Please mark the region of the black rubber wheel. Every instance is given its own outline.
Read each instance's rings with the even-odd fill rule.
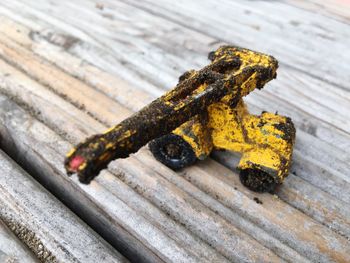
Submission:
[[[156,159],[170,168],[176,170],[186,167],[196,162],[197,158],[191,146],[184,140],[180,136],[173,134],[168,134],[154,140],[149,143],[149,147],[151,151]]]
[[[273,177],[267,173],[261,170],[257,169],[253,169],[249,168],[251,169],[244,169],[240,171],[240,180],[242,184],[251,190],[257,192],[268,192],[272,193],[275,189],[277,185],[277,184]]]

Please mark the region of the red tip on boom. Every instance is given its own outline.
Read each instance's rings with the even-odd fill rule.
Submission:
[[[74,157],[70,162],[69,166],[71,171],[72,171],[76,172],[81,164],[85,162],[85,159],[81,156],[78,155]]]

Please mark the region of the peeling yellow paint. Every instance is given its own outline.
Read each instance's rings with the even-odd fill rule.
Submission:
[[[77,172],[81,182],[88,182],[97,175],[100,170],[106,168],[110,161],[117,158],[124,158],[135,152],[150,141],[172,132],[185,140],[190,146],[198,159],[205,159],[213,149],[225,149],[242,153],[242,158],[238,168],[245,169],[249,168],[265,172],[272,176],[277,183],[281,183],[288,173],[295,133],[294,127],[289,118],[269,113],[264,113],[259,116],[250,115],[246,108],[242,98],[257,88],[261,89],[267,82],[275,78],[278,65],[277,60],[271,56],[238,47],[224,46],[209,54],[209,58],[212,62],[201,70],[191,70],[184,73],[180,78],[177,86],[130,117],[102,134],[94,135],[81,143],[66,156],[65,167],[69,173]],[[76,169],[81,160],[81,165]]]

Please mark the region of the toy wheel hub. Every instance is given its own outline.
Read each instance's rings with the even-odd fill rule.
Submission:
[[[194,163],[197,159],[195,154],[193,150],[190,145],[179,136],[171,133],[163,136],[150,142],[150,149],[154,156],[158,160],[170,168],[175,170],[183,168]]]
[[[178,147],[180,146],[173,143],[168,143],[170,144],[165,145],[164,149],[163,149],[166,154],[171,158],[181,158],[182,152],[181,147]]]

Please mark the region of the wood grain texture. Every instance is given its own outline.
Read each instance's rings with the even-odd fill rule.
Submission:
[[[26,246],[16,237],[6,225],[3,221],[0,221],[0,262],[9,263],[16,263],[20,261],[24,263],[35,263],[39,262],[38,260]]]
[[[31,107],[33,113],[39,113],[40,117],[48,123],[52,125],[55,129],[59,129],[59,133],[68,134],[72,138],[76,134],[76,140],[81,139],[81,132],[85,128],[65,128],[72,126],[76,121],[71,119],[69,122],[65,120],[65,115],[75,115],[81,122],[83,127],[89,125],[95,128],[90,132],[94,132],[98,126],[94,118],[90,117],[90,119],[83,118],[81,111],[76,108],[68,107],[68,104],[67,102],[53,93],[51,92],[55,89],[38,85],[35,81],[32,81],[22,73],[10,66],[3,64],[2,68],[3,76],[2,80],[4,81],[2,87],[3,92],[11,95],[25,104]],[[167,195],[164,194],[159,196],[150,196],[152,202],[156,202],[157,206],[160,206],[162,210],[167,209],[166,212],[171,214],[178,213],[173,207],[180,207],[185,206],[185,203],[170,205],[170,199],[166,203],[163,198],[169,198],[170,191],[169,186],[163,182],[159,187],[157,191],[165,191],[162,189],[169,189]],[[122,169],[124,176],[119,179],[125,180],[125,171],[128,171],[128,174],[132,173],[127,181],[124,182],[139,191],[145,187],[146,181],[139,179],[138,181],[132,181],[132,184],[130,180],[137,177],[137,173],[131,171],[137,168],[140,173],[147,168],[142,165],[137,165],[133,163],[127,165]],[[32,63],[38,63],[41,59],[32,54],[30,58],[27,57],[28,53],[17,53],[20,52],[27,52],[18,46],[13,51],[17,51],[10,53],[12,55],[7,57],[7,59],[12,58],[13,60],[18,62],[18,66],[25,70],[26,66],[25,61],[28,61]],[[35,74],[31,77],[42,83],[49,83],[49,80],[55,78],[55,76],[45,74],[48,70],[44,70],[40,73],[37,68],[33,71],[28,72],[28,74]],[[184,217],[193,214],[194,210],[192,213],[183,213],[182,217],[176,220],[185,220],[192,231],[199,231],[193,228],[198,220],[198,217],[196,220],[192,217],[188,218]],[[28,98],[33,98],[33,96],[27,96],[33,93],[40,96],[42,102],[39,104],[40,100],[32,101],[28,100]],[[148,166],[153,162],[155,167],[153,168],[159,170],[159,164],[154,160],[149,160],[146,162]],[[309,223],[313,224],[310,219],[304,218],[299,214],[300,222],[306,219]],[[49,106],[49,104],[44,101],[48,99],[56,103],[57,104]],[[64,98],[68,99],[75,94],[73,93],[66,93]],[[106,117],[114,115],[106,110],[104,113]],[[245,199],[251,204],[255,204],[251,195],[251,199]],[[332,235],[327,229],[322,230],[321,226],[320,231],[327,230],[325,236]],[[6,53],[6,49],[3,45],[2,52],[3,57]],[[211,174],[209,172],[206,176],[202,176],[202,181]],[[108,101],[109,105],[113,105],[117,102]],[[56,114],[60,111],[66,111],[65,114]],[[56,118],[53,120],[51,114],[55,113]],[[61,105],[62,109],[58,110],[57,105]],[[153,193],[157,189],[153,188],[154,189],[148,191]],[[65,75],[65,78],[70,79],[70,75]],[[131,159],[130,157],[128,160],[122,161],[123,164]],[[277,234],[282,237],[285,233]],[[303,251],[303,253],[310,253],[310,251]],[[49,107],[56,107],[51,110],[49,110]],[[220,233],[222,236],[227,230]],[[167,203],[170,207],[163,206]],[[27,94],[26,89],[31,92]],[[192,223],[187,220],[194,220]],[[58,94],[62,94],[58,89]],[[58,127],[57,123],[62,123]],[[147,170],[149,174],[152,170]],[[56,165],[62,165],[60,162]],[[143,172],[145,177],[147,173]],[[40,64],[45,65],[45,62]],[[86,94],[89,94],[88,89]],[[109,99],[106,96],[105,100]],[[303,248],[299,247],[300,251]],[[138,183],[136,186],[132,185]],[[266,224],[265,221],[262,225]],[[319,254],[315,253],[314,256]],[[79,82],[75,83],[79,85]],[[237,181],[237,187],[239,184]],[[288,209],[292,209],[290,206]],[[227,224],[225,228],[228,228]],[[226,251],[227,254],[230,251]],[[172,209],[169,213],[170,208]],[[51,66],[47,64],[46,66]],[[298,240],[299,244],[300,240]]]
[[[0,150],[0,157],[1,161],[0,170],[1,174],[0,183],[1,198],[0,207],[0,217],[3,223],[8,227],[32,250],[34,255],[43,262],[128,262],[119,253],[114,250],[85,224],[80,220],[19,167]],[[22,253],[17,255],[19,262],[34,262],[31,255],[25,256],[22,247]],[[10,252],[18,251],[18,244],[17,251],[15,247],[11,248]]]
[[[231,42],[267,52],[276,56],[280,62],[290,67],[336,85],[344,89],[348,89],[345,79],[341,72],[346,71],[347,63],[339,63],[339,56],[345,61],[349,61],[349,54],[343,51],[349,44],[348,25],[325,17],[315,12],[300,9],[279,1],[254,1],[233,1],[225,0],[217,4],[210,1],[193,2],[179,1],[175,2],[167,1],[156,2],[152,1],[127,1],[127,3],[133,2],[135,6],[141,7],[148,11],[176,22],[184,26],[204,33],[226,42]]]
[[[204,1],[200,6],[194,2],[187,4],[175,3],[176,9],[167,1],[152,2],[148,1],[103,1],[103,10],[96,8],[95,1],[59,2],[40,1],[30,4],[15,0],[0,5],[1,23],[0,29],[1,83],[1,91],[25,108],[29,119],[31,115],[50,128],[52,136],[59,136],[73,143],[90,134],[102,130],[127,116],[173,85],[183,71],[204,66],[206,53],[223,42],[235,43],[275,54],[282,62],[278,79],[261,92],[257,92],[247,97],[248,104],[254,112],[268,110],[290,115],[297,125],[297,140],[292,173],[277,194],[278,199],[270,195],[258,195],[263,202],[260,206],[253,201],[255,195],[241,186],[233,169],[239,157],[229,153],[215,153],[214,158],[178,173],[173,172],[156,162],[145,148],[130,159],[115,162],[98,180],[99,191],[76,194],[85,200],[96,195],[111,196],[123,201],[112,206],[138,217],[140,226],[126,222],[124,218],[104,204],[102,210],[105,223],[110,224],[108,215],[119,219],[112,226],[113,233],[126,230],[120,240],[109,241],[118,246],[139,246],[141,257],[174,260],[190,253],[194,261],[203,258],[209,261],[216,259],[241,260],[243,256],[252,261],[262,250],[273,258],[277,256],[287,261],[346,261],[349,254],[350,185],[349,168],[350,121],[348,117],[350,99],[346,79],[347,63],[336,63],[335,55],[348,61],[348,53],[340,54],[347,40],[343,18],[328,18],[332,13],[312,13],[316,5],[309,2],[303,6],[295,1],[272,3],[251,1],[223,2],[214,9],[210,1]],[[30,152],[32,162],[40,163],[42,159],[49,159],[52,149],[37,155],[47,143],[41,142],[41,148],[24,142],[40,140],[35,134],[25,134],[19,118],[17,124],[2,122],[8,137],[18,134],[17,144],[23,165],[36,166],[24,158],[24,152]],[[175,249],[149,244],[151,240],[142,229],[148,229],[159,238],[163,235],[172,237],[165,242],[180,244]],[[85,209],[85,215],[91,225],[98,227],[97,221],[87,218],[96,213],[96,208],[75,200],[78,205]],[[52,158],[50,165],[39,167],[50,173],[59,168],[60,163]],[[49,183],[70,187],[71,181],[62,181]],[[239,251],[231,251],[235,240],[239,240]],[[324,39],[332,27],[334,39]],[[100,227],[99,232],[108,238],[106,227]],[[15,139],[10,139],[4,145],[8,150]],[[102,198],[92,202],[97,206],[103,204]],[[94,105],[94,98],[98,98],[99,108]],[[63,149],[54,156],[64,155]],[[248,257],[249,248],[255,252]],[[127,239],[138,239],[128,244]],[[40,180],[47,181],[43,173]],[[233,9],[236,16],[229,16]],[[67,199],[74,200],[74,194]],[[17,119],[10,115],[7,119]]]
[[[327,19],[339,20],[345,23],[349,24],[350,20],[350,2],[346,0],[327,0],[320,2],[321,1],[311,0],[307,1],[299,0],[291,0],[289,1],[285,1],[289,3],[288,4],[304,9],[321,14],[327,17]]]
[[[94,132],[99,123],[78,109],[69,108],[68,112],[65,112],[67,106],[63,106],[60,110],[55,104],[50,111],[47,100],[49,95],[57,97],[53,101],[69,104],[61,99],[44,87],[40,87],[34,82],[30,83],[30,79],[26,78],[22,75],[22,84],[16,82],[21,79],[19,71],[9,68],[1,70],[7,75],[7,81],[3,82],[2,91],[14,97],[23,104],[27,105],[31,98],[40,97],[30,103],[32,113],[39,112],[41,117],[49,123],[62,123],[60,126],[54,126],[60,133],[69,134],[69,138],[76,143],[88,134],[81,134],[84,129],[90,133]],[[199,240],[194,239],[195,243],[191,244],[191,252],[186,251],[188,247],[183,247],[183,241],[178,245],[173,239],[169,239],[161,230],[154,226],[155,222],[146,221],[142,216],[137,214],[127,206],[123,209],[129,209],[131,214],[126,215],[116,197],[120,197],[120,189],[111,175],[104,179],[103,172],[99,179],[104,188],[98,189],[90,193],[94,198],[103,197],[106,195],[117,195],[113,198],[109,197],[108,203],[106,197],[97,201],[97,205],[105,208],[107,213],[113,215],[114,218],[120,218],[118,222],[124,224],[131,233],[139,238],[165,260],[169,257],[176,262],[176,257],[180,261],[186,260],[195,259],[195,256],[191,253],[198,253],[194,248]],[[244,258],[252,258],[269,257],[277,260],[276,256],[271,252],[240,231],[217,216],[211,211],[199,203],[193,200],[191,205],[186,205],[191,212],[182,214],[181,220],[185,220],[192,226],[198,225],[196,220],[201,219],[205,225],[213,229],[204,232],[197,228],[195,232],[212,246],[222,251],[228,258],[238,260]],[[69,150],[69,145],[65,150],[60,152],[61,157],[54,161],[56,166],[55,168],[60,170],[60,176],[67,179],[61,160],[65,152]],[[84,123],[81,128],[71,128],[73,124],[78,125],[71,117],[68,121],[65,116],[71,114],[80,114],[79,119]],[[180,191],[173,188],[172,189],[167,186],[170,192],[167,195],[166,192],[158,198],[169,198],[172,191],[176,191],[171,195],[174,196]],[[174,201],[170,203],[172,208],[184,206],[185,202],[179,203]],[[127,163],[132,162],[126,166],[133,170],[132,157],[123,161]],[[209,246],[202,242],[201,251],[209,250]],[[239,241],[242,244],[233,251],[231,247]],[[129,203],[135,198],[127,195],[127,199],[122,201]],[[48,115],[49,112],[55,112],[56,116],[54,120]],[[31,93],[25,91],[31,86],[29,90],[36,93],[34,96],[27,96]],[[251,246],[255,246],[254,250],[258,252],[257,254],[251,254]],[[91,189],[76,182],[76,184],[84,189]],[[209,255],[214,258],[216,253],[212,250]],[[109,232],[115,226],[109,223]],[[131,174],[126,168],[122,173]],[[80,206],[92,206],[89,202]],[[176,220],[177,224],[184,224],[183,221]],[[135,222],[130,222],[130,218],[137,219]],[[66,114],[56,114],[62,110]],[[164,211],[162,212],[170,215],[170,212]],[[50,180],[48,177],[41,180]],[[137,209],[146,209],[142,206]],[[220,236],[225,236],[225,239],[221,239]],[[17,84],[11,83],[13,79]],[[50,75],[43,75],[43,77],[47,76],[54,77]],[[174,234],[170,237],[177,238]],[[61,121],[67,121],[65,125]],[[201,260],[205,260],[202,254]],[[103,189],[107,186],[108,191]],[[205,213],[203,216],[199,211]],[[171,213],[178,213],[176,210]],[[191,197],[187,197],[189,202]],[[147,233],[151,231],[151,236]],[[99,185],[98,180],[95,184]],[[16,132],[13,129],[11,133]],[[165,208],[160,207],[162,211]],[[158,164],[154,159],[153,162]],[[157,207],[160,206],[158,202]]]
[[[287,71],[284,75],[279,78],[280,83],[277,87],[277,83],[269,89],[273,88],[273,92],[267,93],[269,94],[271,93],[275,95],[275,93],[284,95],[276,98],[282,101],[290,98],[290,102],[302,100],[305,96],[305,104],[310,101],[307,99],[310,95],[308,90],[312,89],[312,92],[317,91],[317,86],[325,84],[321,82],[317,82],[317,80],[313,80],[302,74],[296,73],[292,71]],[[328,118],[330,122],[334,122],[334,118],[329,117],[332,116],[337,118],[336,114],[340,114],[338,123],[342,129],[347,129],[348,125],[345,125],[347,120],[344,116],[348,110],[347,109],[347,101],[349,97],[349,93],[343,93],[338,90],[326,92],[331,89],[331,86],[326,86],[320,90],[321,93],[318,97],[319,100],[327,102],[330,95],[331,96],[336,96],[339,92],[339,95],[334,98],[341,105],[341,108],[334,107],[334,112],[323,112],[328,109],[324,106],[320,105],[316,105],[312,107],[308,108],[303,106],[298,112],[300,115],[300,112],[307,118],[312,120],[312,118],[316,114],[315,118],[322,119],[321,123],[325,121],[324,118]],[[187,55],[192,54],[192,56],[187,58],[185,63],[181,56],[180,59],[174,60],[173,58],[167,62],[163,57],[162,60],[163,64],[168,66],[173,65],[173,67],[179,68],[179,72],[183,69],[183,70],[188,69],[180,64],[188,63],[188,61],[192,61],[192,66],[190,65],[187,67],[199,66],[204,64],[205,59],[204,59],[208,49],[204,50],[203,45],[197,44],[195,46],[196,49],[190,52],[186,49],[181,52]],[[143,58],[146,55],[143,55],[136,60],[132,57],[128,58],[128,63],[133,63],[134,69],[133,67],[133,72],[138,70],[139,65],[137,68],[136,64],[149,67],[152,67],[147,64],[153,63],[152,68],[156,63],[160,64],[159,58],[156,60],[152,58]],[[57,34],[47,29],[48,25],[42,27],[45,28],[46,26],[46,31],[42,32],[41,37],[46,39],[55,43],[56,39],[63,35],[58,33]],[[193,38],[194,37],[190,38],[189,34],[194,32],[188,32],[188,30],[183,33],[182,31],[178,30],[177,38],[172,39],[172,41],[177,41],[177,39],[180,39],[176,46],[181,44],[181,41],[185,41],[190,42],[194,40]],[[152,75],[154,75],[154,79],[157,75],[157,82],[156,84],[160,87],[172,87],[168,84],[165,84],[166,81],[163,82],[162,79],[167,74],[163,73],[162,75],[158,76],[157,71],[154,69],[149,77],[153,78]],[[93,51],[95,47],[86,47],[86,53],[85,51],[86,56],[95,56],[91,61],[98,60],[99,55],[103,54],[103,50],[99,50],[100,54],[97,50],[95,55]],[[138,45],[139,46],[147,45],[145,40],[135,37],[129,41],[124,40],[128,46],[140,42]],[[123,51],[125,47],[119,49],[120,51],[106,53],[105,57],[109,56],[113,57],[117,56],[122,55]],[[142,28],[143,32],[140,30],[142,29],[133,28],[134,31],[139,30],[138,34],[136,36],[143,33],[147,35],[152,33],[150,32],[144,32],[147,28],[150,30],[152,25],[148,25],[150,26],[146,28]],[[172,23],[157,19],[155,22],[156,23],[162,26],[165,25],[167,26]],[[290,93],[288,89],[290,88],[294,89],[296,87],[299,89],[291,94],[298,94],[293,96],[288,94]],[[84,49],[86,43],[81,43],[81,45],[77,44],[75,49]],[[111,40],[108,38],[117,37],[112,35],[107,37],[101,36],[99,37],[106,39],[106,43],[109,43]],[[159,46],[157,49],[153,46],[154,53],[161,52],[165,56],[164,50],[159,50]],[[295,78],[299,78],[300,75],[308,79],[295,82]],[[180,73],[177,72],[172,77],[172,82],[170,83],[175,83],[176,76]],[[118,33],[112,25],[110,25],[110,32],[114,32]],[[198,55],[194,56],[197,50],[202,50],[203,54]],[[321,124],[320,131],[316,130],[315,133],[321,133],[326,129],[322,129],[322,125]],[[130,8],[125,10],[125,13],[130,12],[134,9]],[[291,83],[285,88],[281,88],[286,83]],[[113,66],[111,63],[109,66],[109,70],[112,70]],[[300,92],[302,95],[304,89],[306,93],[304,96],[300,96]],[[304,123],[304,129],[308,129],[308,125]],[[99,24],[103,22],[107,23],[104,26],[108,27],[108,23],[103,20]],[[142,53],[142,50],[137,50],[134,52]],[[126,70],[124,65],[124,70],[120,69],[121,73],[119,74],[124,74],[121,72]],[[132,20],[130,20],[130,27],[133,26]],[[305,115],[305,111],[311,111],[310,113]],[[199,39],[204,43],[203,36]],[[296,108],[299,109],[297,104],[292,106]],[[197,39],[200,35],[197,33],[195,36]],[[171,31],[171,28],[166,28],[165,30]],[[98,30],[95,31],[91,30],[98,35]],[[301,85],[301,84],[309,86],[306,88]],[[146,85],[147,81],[144,80],[143,84]],[[273,100],[275,102],[274,96],[270,96]],[[140,18],[140,13],[136,13],[136,10],[135,12]],[[114,43],[113,42],[114,46],[121,43]],[[72,48],[72,52],[75,52],[73,46]],[[182,39],[187,36],[189,39]],[[319,127],[319,122],[315,124]],[[344,149],[349,149],[345,145]],[[345,137],[344,141],[349,138]],[[91,4],[88,8],[92,8]],[[118,17],[114,17],[115,21]],[[179,56],[182,54],[177,54],[175,55]],[[291,73],[292,77],[288,77]],[[129,79],[133,78],[129,75]],[[210,40],[207,36],[207,41]],[[328,127],[333,128],[332,125]],[[327,137],[329,140],[331,136]],[[149,21],[152,17],[148,18]],[[287,76],[288,79],[284,80]],[[99,26],[98,29],[102,29]],[[283,70],[280,75],[283,74]],[[284,106],[288,108],[288,105]],[[339,145],[343,145],[340,142]],[[140,61],[140,59],[145,59],[143,60]],[[120,6],[117,7],[120,9]],[[140,11],[142,15],[142,11]],[[36,34],[40,37],[40,35]],[[268,92],[267,88],[266,92]],[[265,91],[263,92],[265,95]],[[42,21],[39,22],[42,23]],[[164,43],[161,44],[164,45]],[[114,49],[117,50],[117,48]],[[281,92],[278,91],[281,90]],[[321,94],[324,93],[324,95]],[[322,109],[322,111],[319,110]],[[313,129],[309,128],[311,130]]]
[[[348,163],[348,153],[349,135],[328,125],[324,121],[320,121],[320,118],[331,118],[339,113],[323,112],[329,108],[317,106],[314,111],[321,117],[317,118],[304,113],[305,107],[297,109],[296,105],[290,105],[284,102],[288,101],[282,96],[277,98],[273,95],[277,92],[268,92],[268,89],[258,94],[253,94],[247,98],[248,102],[252,102],[259,105],[261,109],[274,111],[278,109],[282,113],[292,115],[294,121],[298,123],[299,129],[306,131],[315,137],[321,139],[326,142],[321,144],[314,142],[309,142],[309,139],[304,139],[305,136],[298,136],[303,140],[296,145],[302,147],[302,152],[313,155],[313,161],[315,165],[306,167],[306,171],[302,170],[299,165],[295,167],[295,173],[307,179],[317,186],[345,200],[348,200],[347,188],[345,186],[342,191],[339,191],[344,182],[344,178],[335,170],[339,170],[342,162]],[[330,183],[325,184],[321,181],[309,175],[318,170],[323,172],[318,175],[325,178],[322,178]],[[304,96],[300,96],[300,91],[306,89],[302,87],[289,101],[302,101]],[[328,152],[333,148],[327,144],[334,142],[337,147],[341,147],[345,152],[340,151],[336,155],[334,151]],[[41,55],[46,51],[39,51],[45,48],[39,45],[36,49]],[[318,96],[322,100],[327,101],[328,92],[324,97]],[[347,166],[345,165],[341,172],[346,175]],[[305,106],[309,103],[308,97],[305,95]],[[290,76],[285,82],[290,83],[293,79]],[[344,117],[339,117],[339,123],[343,123]],[[314,83],[310,86],[318,87],[319,82]],[[277,82],[275,90],[281,89]],[[52,33],[52,40],[58,37]],[[311,172],[309,167],[317,167]],[[321,160],[327,164],[326,166],[319,162]],[[143,65],[148,61],[143,61],[139,63]],[[343,102],[344,108],[346,108],[346,101]],[[291,75],[288,71],[284,76]],[[52,54],[52,48],[47,56]],[[295,73],[291,76],[299,77]],[[163,20],[161,24],[167,24]],[[93,52],[89,49],[89,55]],[[329,171],[330,167],[335,169]],[[70,67],[70,71],[75,71]],[[322,145],[321,149],[314,149],[320,147]],[[111,64],[109,68],[114,67]],[[283,82],[283,74],[279,80],[282,78]],[[331,87],[325,87],[326,90]],[[324,155],[325,152],[330,154]],[[318,169],[321,165],[322,169]],[[132,63],[132,58],[129,62]],[[182,58],[184,60],[189,58]],[[337,160],[339,158],[344,160]],[[286,91],[285,87],[283,90]],[[327,179],[332,178],[332,180]]]
[[[277,99],[272,91],[273,96],[269,95],[266,97],[265,94],[268,93],[268,89],[259,94],[253,94],[247,98],[248,102],[252,101],[260,104],[262,109],[267,110],[274,111],[278,109],[281,113],[292,115],[294,121],[298,122],[300,129],[305,130],[313,135],[326,141],[326,144],[322,144],[327,148],[333,148],[326,145],[332,142],[336,143],[338,147],[342,147],[342,149],[346,151],[335,156],[333,151],[327,155],[322,154],[317,155],[317,153],[320,152],[324,153],[325,149],[314,149],[318,147],[318,143],[308,143],[310,142],[298,144],[305,148],[304,152],[309,153],[316,154],[316,159],[317,161],[321,160],[327,164],[327,165],[321,168],[323,172],[318,176],[323,176],[325,180],[328,178],[331,173],[331,177],[335,177],[334,174],[340,174],[336,172],[328,172],[329,168],[338,165],[334,169],[339,169],[342,160],[334,160],[334,158],[342,158],[345,162],[349,162],[347,153],[349,148],[347,146],[349,143],[349,135],[340,130],[336,129],[332,126],[327,125],[324,121],[320,121],[320,118],[326,118],[333,119],[329,116],[337,116],[338,113],[324,112],[329,110],[328,107],[318,107],[314,110],[320,117],[316,118],[309,114],[305,114],[305,109],[310,110],[304,107],[298,109],[297,105],[289,105],[289,101],[301,101],[304,97],[299,95],[304,89],[299,83],[300,89],[298,90],[299,96],[292,97],[288,101],[288,97],[278,97]],[[347,188],[343,191],[339,191],[339,186],[343,185],[343,178],[335,178],[335,180],[328,180],[330,184],[324,184],[316,178],[308,176],[310,174],[308,170],[304,171],[300,169],[300,166],[296,166],[299,171],[295,172],[308,180],[312,180],[312,183],[319,187],[336,195],[344,200],[348,200]],[[93,54],[93,49],[88,48],[83,54],[90,56]],[[197,57],[189,59],[188,57],[183,58],[182,61],[190,60],[191,61],[200,60],[198,55]],[[97,52],[92,61],[95,62],[102,52]],[[140,65],[145,65],[150,61],[148,60],[139,62],[135,61]],[[339,123],[342,123],[342,127],[348,127],[343,124],[344,117],[339,117]],[[51,32],[50,34],[52,39],[56,39],[58,35]],[[310,101],[306,95],[305,100],[305,106]],[[134,42],[130,42],[130,45],[138,41],[143,41],[137,38]],[[148,79],[143,81],[145,87],[148,83]],[[130,63],[135,63],[134,58],[130,58]],[[167,24],[166,21],[161,21],[160,25]],[[106,70],[114,67],[115,65],[111,64]],[[286,83],[290,82],[292,78],[287,78]],[[278,85],[275,90],[280,89],[282,85]],[[79,45],[78,46],[80,50],[85,44]],[[109,52],[108,56],[114,57],[113,54]],[[130,73],[129,78],[133,77],[134,73]],[[325,94],[324,101],[327,101],[327,94]],[[174,66],[174,62],[172,59],[170,63]],[[124,12],[131,12],[129,8]],[[177,65],[181,64],[179,58]],[[124,69],[117,72],[126,71],[124,66]],[[181,35],[181,31],[179,31],[177,35]],[[153,74],[160,78],[159,74]],[[317,87],[319,83],[316,82],[315,87]],[[93,5],[89,7],[96,9]],[[186,52],[186,54],[191,54],[191,52]],[[267,98],[262,101],[261,100],[262,98]],[[133,70],[137,70],[136,66]],[[203,55],[200,59],[203,60]],[[275,106],[277,103],[279,107]],[[173,40],[176,41],[177,37]],[[192,51],[193,54],[196,51]],[[158,61],[154,61],[155,64]],[[295,73],[294,76],[298,76]],[[311,166],[307,166],[308,169]],[[156,49],[154,52],[157,53]],[[283,89],[285,92],[286,88]],[[329,88],[328,86],[325,90]],[[343,170],[346,171],[347,168]]]

